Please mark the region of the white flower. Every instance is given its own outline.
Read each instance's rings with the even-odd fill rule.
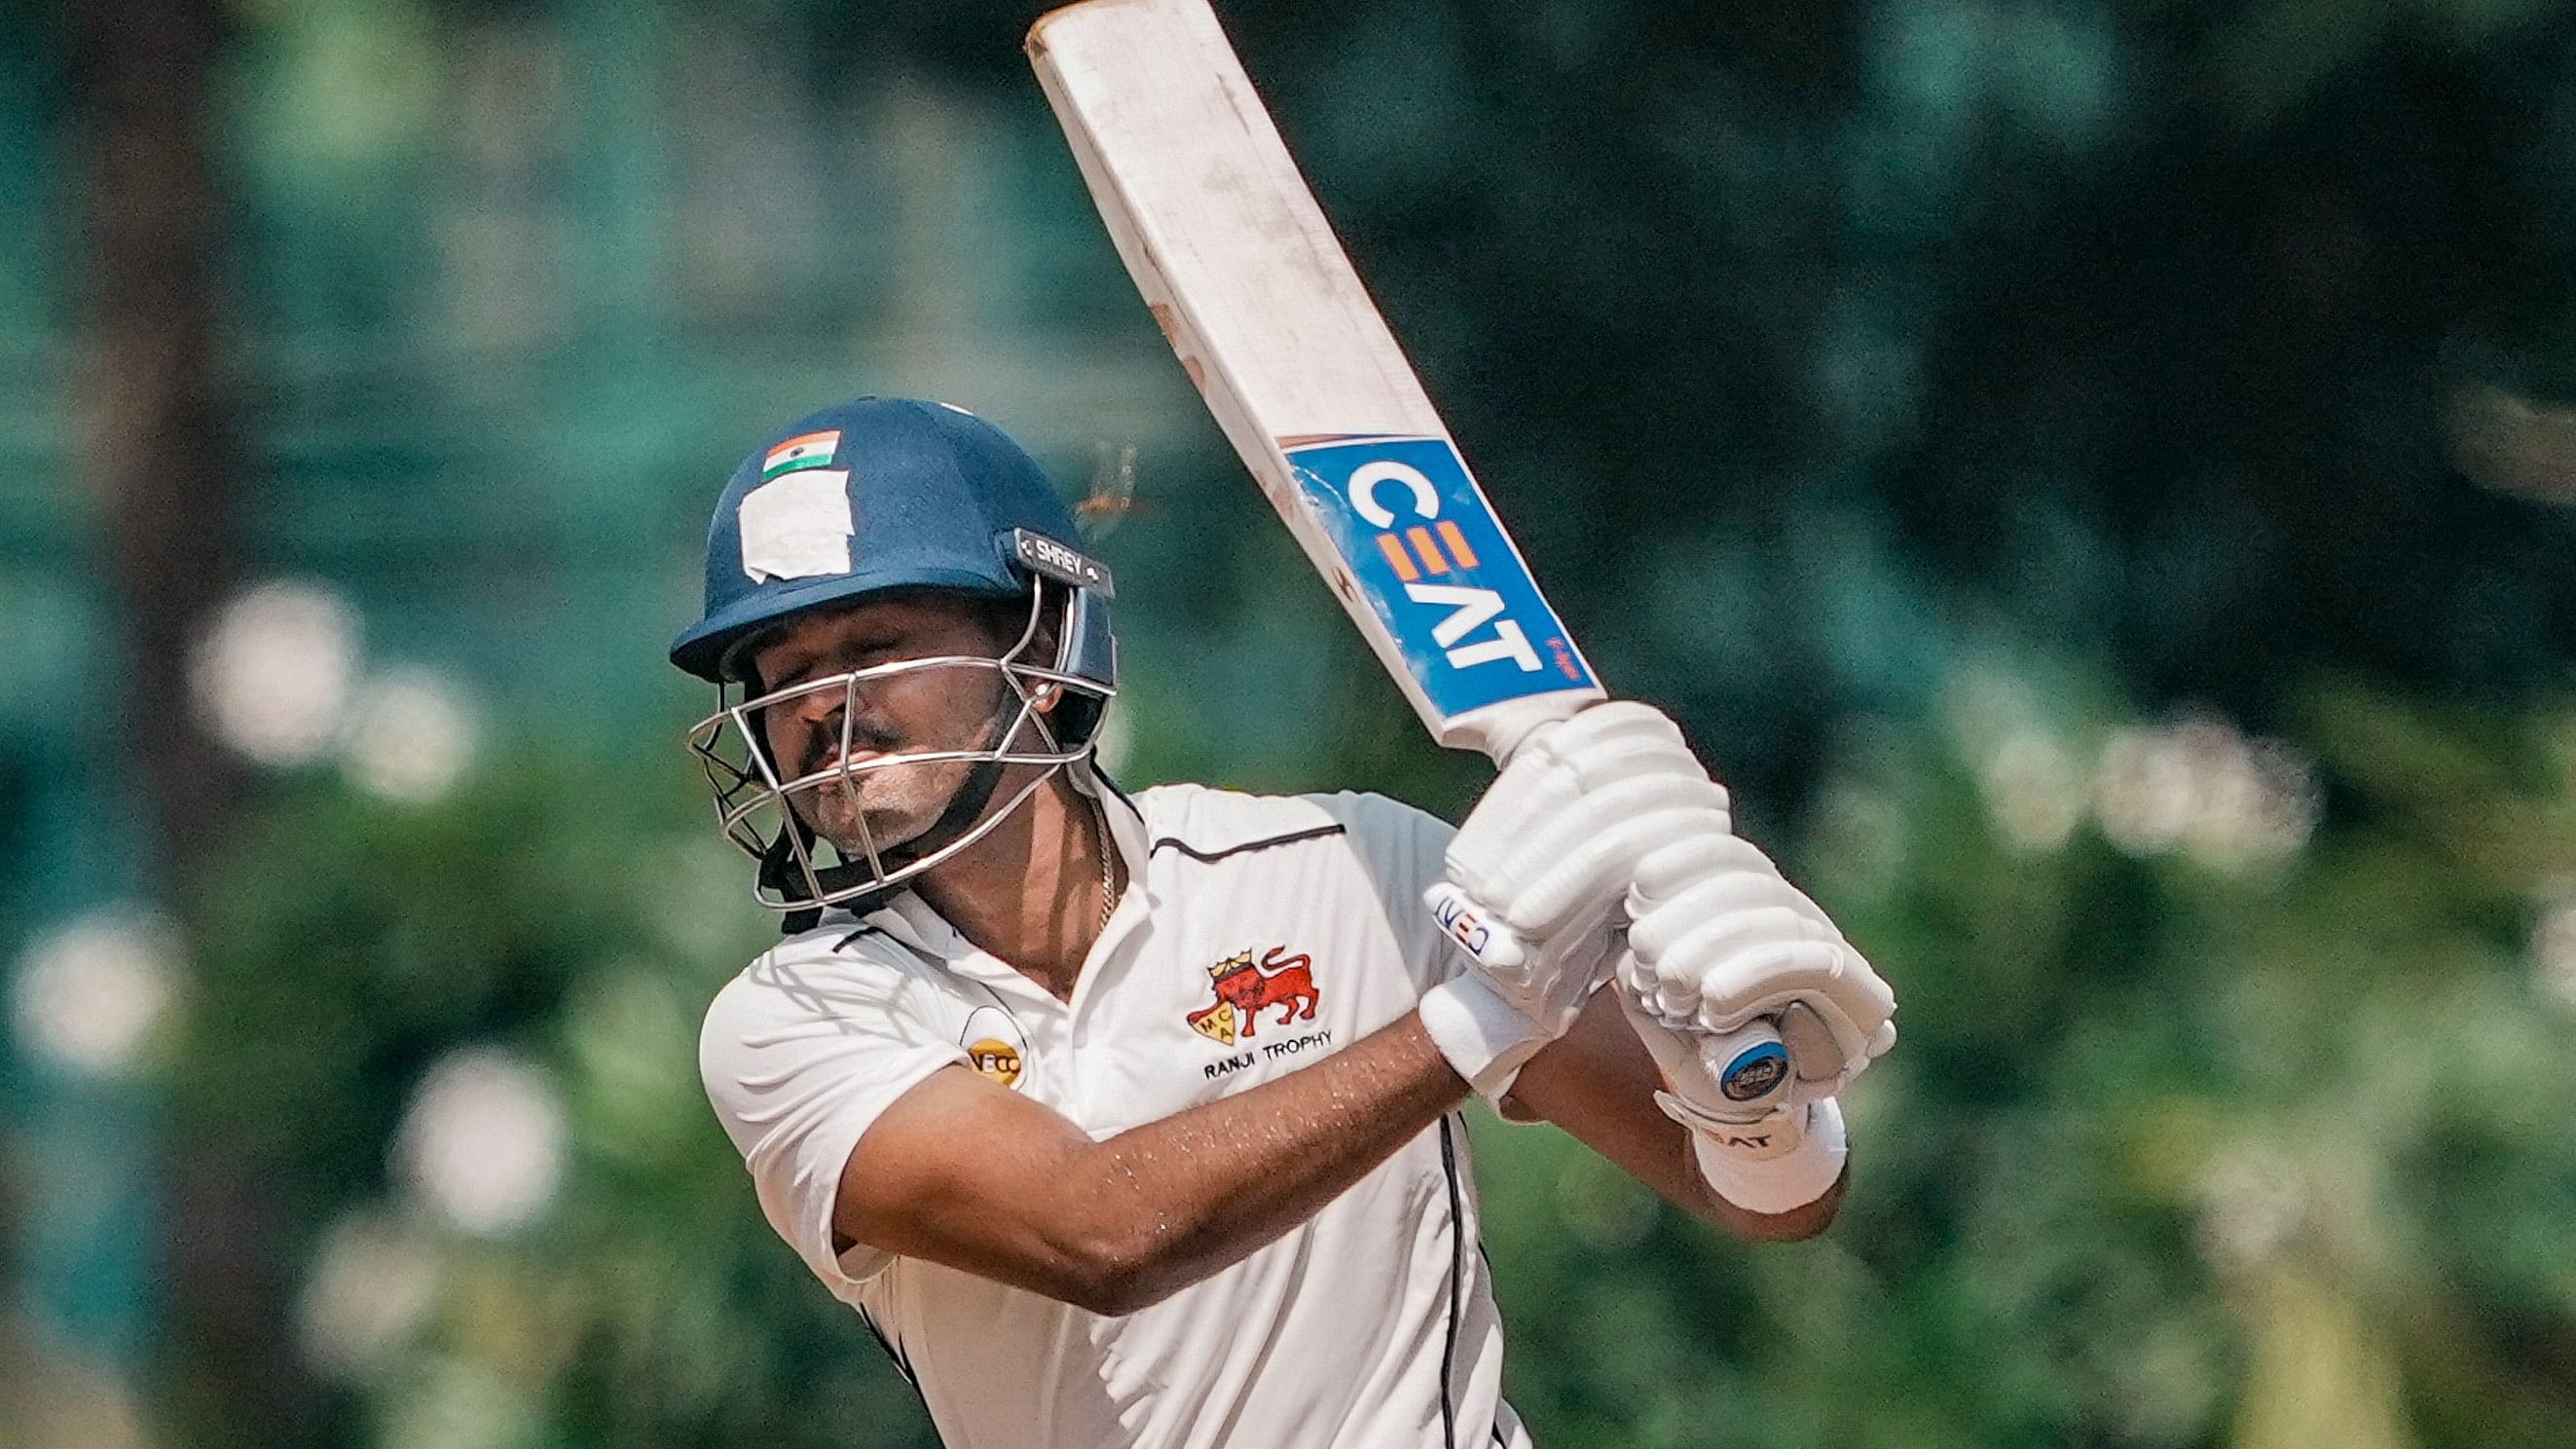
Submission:
[[[2140,855],[2161,853],[2177,846],[2189,827],[2194,804],[2192,763],[2170,731],[2133,727],[2116,731],[2105,745],[2095,775],[2095,807],[2104,836],[2123,852]]]
[[[2234,1269],[2254,1266],[2278,1257],[2296,1234],[2308,1210],[2309,1192],[2293,1168],[2270,1150],[2246,1145],[2217,1155],[2200,1183],[2199,1239],[2204,1255],[2218,1267]]]
[[[563,1175],[566,1124],[555,1092],[539,1069],[515,1056],[489,1047],[458,1052],[437,1064],[423,1079],[398,1130],[394,1155],[403,1180],[435,1215],[460,1232],[501,1236],[536,1220],[554,1199]]]
[[[1992,754],[1980,776],[1982,792],[1994,824],[2011,846],[2027,854],[2045,854],[2063,847],[2083,818],[2087,804],[2085,785],[2077,760],[2053,738],[2031,729],[2011,733]]]
[[[2322,801],[2311,767],[2279,741],[2249,738],[2223,719],[2194,715],[2162,726],[2123,728],[2106,743],[2094,779],[2094,804],[2104,834],[2117,848],[2139,856],[2179,851],[2213,869],[2240,875],[2295,856],[2313,834]]]
[[[217,738],[229,748],[262,765],[281,768],[309,762],[326,751],[339,734],[358,667],[358,629],[354,612],[338,595],[313,582],[285,581],[262,584],[234,598],[223,608],[195,651],[189,675],[196,708]]]
[[[129,905],[99,910],[37,939],[24,957],[13,990],[13,1013],[20,1038],[36,1053],[85,1076],[116,1076],[131,1068],[170,1009],[181,972],[181,950],[175,926],[153,911]]]
[[[417,805],[433,802],[451,789],[473,761],[478,731],[473,711],[460,690],[441,674],[427,668],[405,668],[383,674],[367,682],[352,711],[343,758],[350,777],[361,787],[386,798]]]
[[[2566,1005],[2576,1006],[2576,898],[2561,900],[2544,911],[2533,927],[2529,947],[2534,970],[2542,987]]]
[[[297,1307],[304,1354],[318,1367],[339,1377],[354,1377],[389,1361],[409,1340],[434,1301],[439,1267],[431,1246],[379,1214],[367,1213],[345,1217],[331,1229],[312,1265]]]

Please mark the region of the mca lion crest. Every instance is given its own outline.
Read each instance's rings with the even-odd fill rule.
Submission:
[[[1311,958],[1302,953],[1290,955],[1286,946],[1269,948],[1257,965],[1249,948],[1209,967],[1215,1003],[1187,1014],[1186,1021],[1197,1032],[1225,1045],[1256,1037],[1261,1012],[1273,1007],[1280,1008],[1273,1025],[1314,1018],[1320,995],[1312,977]]]

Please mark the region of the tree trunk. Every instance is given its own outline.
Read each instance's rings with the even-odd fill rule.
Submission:
[[[83,458],[103,532],[101,543],[122,633],[113,737],[147,805],[146,885],[179,900],[197,884],[234,819],[242,778],[197,720],[188,691],[189,652],[235,581],[232,505],[243,456],[232,381],[221,248],[232,213],[215,158],[215,78],[227,31],[223,0],[85,0],[69,8],[87,174],[84,207],[89,259]],[[250,1167],[221,1143],[173,1140],[163,1203],[174,1393],[191,1443],[287,1445],[311,1435],[318,1398],[294,1348],[286,1271],[275,1250],[275,1226]]]
[[[238,783],[233,768],[195,721],[187,696],[188,648],[234,581],[230,510],[239,452],[222,327],[218,246],[227,215],[209,153],[213,59],[222,37],[220,0],[89,0],[73,9],[89,165],[86,207],[92,266],[86,455],[125,631],[122,739],[147,794],[159,863],[181,888],[222,835]]]

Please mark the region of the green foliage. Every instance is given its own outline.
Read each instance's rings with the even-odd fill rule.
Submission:
[[[1544,4],[1219,2],[1331,215],[1603,677],[1679,711],[1740,801],[1903,989],[1905,1042],[1856,1095],[1858,1191],[1824,1242],[1750,1252],[1713,1240],[1545,1129],[1480,1134],[1493,1250],[1514,1334],[1512,1390],[1547,1444],[2433,1446],[2558,1443],[2576,1414],[2569,993],[2576,960],[2576,715],[2558,701],[2576,625],[2568,514],[2501,495],[2567,496],[2570,17],[2540,0]],[[1009,423],[1074,481],[1092,443],[1139,446],[1142,506],[1113,544],[1139,772],[1279,788],[1375,786],[1454,812],[1480,781],[1473,761],[1436,762],[1237,475],[1098,235],[1016,49],[1033,5],[795,0],[263,0],[234,5],[208,146],[228,178],[249,558],[344,584],[398,652],[472,662],[516,732],[635,750],[716,477],[758,429],[857,387],[949,394]],[[927,1431],[873,1344],[770,1237],[693,1081],[697,1008],[764,934],[670,753],[618,768],[571,755],[499,768],[427,810],[295,785],[190,913],[200,966],[168,1109],[184,1157],[250,1183],[307,1321],[330,1262],[371,1267],[382,1311],[287,1349],[336,1385],[303,1443],[920,1445]],[[0,229],[14,394],[1,525],[18,603],[92,597],[60,398],[81,298],[76,75],[57,8],[0,0]],[[545,1215],[501,1236],[446,1226],[390,1165],[415,1093],[453,1053],[487,1046],[534,1065],[563,1114],[564,1180]],[[2104,784],[2135,715],[2204,699],[2314,758],[2329,811],[2294,848],[2138,815]],[[37,671],[6,756],[31,795],[0,834],[40,842],[125,805],[61,782],[136,774]],[[12,613],[54,675],[113,676],[85,604]],[[162,1389],[180,1443],[238,1443],[241,1405],[190,1399],[203,1341],[178,1341]],[[26,845],[6,898],[41,905],[105,853]],[[2075,665],[1986,669],[1978,639],[2054,639]]]
[[[714,836],[674,757],[614,768],[562,758],[520,759],[428,809],[394,806],[318,785],[281,802],[207,896],[198,922],[206,969],[174,1076],[180,1131],[249,1165],[277,1216],[303,1304],[302,1348],[343,1385],[366,1442],[432,1445],[905,1445],[925,1442],[916,1403],[857,1320],[820,1291],[764,1224],[737,1159],[702,1099],[695,1070],[696,1020],[713,989],[775,931],[746,898],[749,866]],[[566,1126],[561,1186],[542,1216],[496,1237],[447,1224],[393,1168],[399,1125],[428,1071],[453,1052],[496,1045],[536,1064]],[[335,1249],[370,1243],[381,1308],[352,1322],[324,1307]]]
[[[2427,1446],[2548,1443],[2576,1406],[2560,1344],[2576,1331],[2576,1254],[2562,1229],[2576,1181],[2576,1052],[2576,845],[2576,709],[2510,714],[2410,707],[2348,686],[2312,693],[2299,736],[2335,806],[2322,823],[2231,854],[2225,829],[2261,825],[2224,786],[2230,764],[2264,750],[2210,721],[2140,728],[2088,685],[1966,674],[1934,724],[1852,730],[1792,859],[1904,993],[1902,1045],[1855,1092],[1856,1188],[1838,1227],[1816,1243],[1745,1248],[1687,1221],[1553,1130],[1484,1124],[1476,1143],[1493,1259],[1513,1340],[1509,1390],[1548,1446]],[[773,1240],[694,1080],[694,1021],[722,973],[765,938],[740,896],[743,869],[677,799],[675,765],[612,770],[549,761],[515,765],[424,811],[313,789],[281,804],[202,913],[207,969],[178,1069],[185,1131],[235,1143],[260,1164],[306,1278],[356,1224],[427,1268],[419,1307],[360,1348],[321,1353],[372,1442],[470,1445],[926,1444],[920,1412],[864,1331]],[[497,1042],[538,1063],[558,1094],[569,1135],[563,1189],[534,1224],[494,1237],[445,1227],[386,1164],[422,1074],[451,1050]],[[2123,796],[2115,764],[2143,738],[2172,747],[2162,796]],[[2155,836],[2124,811],[2193,800]]]
[[[2576,1410],[2576,1377],[2544,1347],[2576,1330],[2576,1253],[2563,1230],[2576,1159],[2562,1126],[2576,1106],[2565,812],[2576,805],[2564,706],[2520,716],[2413,708],[2344,688],[2318,694],[2305,719],[2339,808],[2312,841],[2259,867],[2217,868],[2187,851],[2123,853],[2120,805],[2089,771],[2060,781],[2089,822],[2043,844],[2015,837],[2005,752],[2044,739],[2074,759],[2107,758],[2120,732],[2103,722],[1960,711],[1984,730],[1872,730],[1843,749],[1803,852],[1811,882],[1903,991],[1902,1044],[1855,1092],[1856,1189],[1837,1229],[1816,1244],[1738,1251],[1686,1226],[1560,1140],[1510,1128],[1484,1136],[1497,1222],[1490,1239],[1515,1340],[1513,1388],[1550,1444],[2423,1446],[2550,1442]]]

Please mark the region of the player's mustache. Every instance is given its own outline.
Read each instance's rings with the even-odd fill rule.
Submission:
[[[797,775],[810,775],[820,770],[826,762],[842,752],[843,725],[837,717],[827,721],[814,735],[799,764]],[[861,723],[847,725],[847,740],[850,753],[867,752],[877,754],[894,754],[901,741],[888,731]]]

